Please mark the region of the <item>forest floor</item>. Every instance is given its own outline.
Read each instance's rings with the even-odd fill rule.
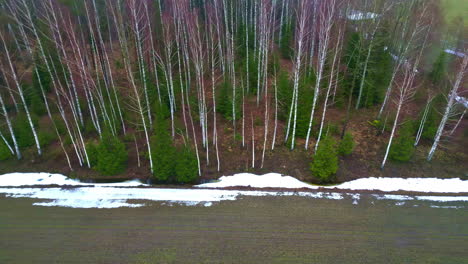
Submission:
[[[375,116],[377,109],[361,109],[358,114],[352,116],[347,130],[353,134],[356,145],[353,153],[346,157],[340,157],[336,183],[367,177],[400,177],[404,178],[417,177],[457,178],[468,179],[468,143],[466,130],[468,126],[468,119],[464,120],[451,140],[442,144],[431,162],[427,162],[426,157],[432,142],[422,140],[411,160],[405,163],[399,163],[388,161],[384,169],[380,169],[389,135],[389,132],[380,133],[378,129],[368,124]],[[248,172],[259,174],[274,172],[292,176],[303,181],[317,183],[316,179],[310,174],[310,164],[313,153],[313,146],[308,151],[304,149],[304,139],[298,139],[294,151],[284,145],[284,126],[283,122],[278,122],[277,144],[272,152],[271,147],[272,130],[270,126],[269,136],[267,141],[264,161],[262,167],[262,160],[264,129],[263,117],[254,121],[255,138],[255,167],[252,169],[252,156],[251,125],[250,114],[245,121],[245,145],[242,147],[242,140],[234,137],[232,124],[219,116],[218,121],[220,171],[217,170],[217,159],[212,145],[209,150],[209,165],[207,165],[205,150],[200,147],[200,138],[198,143],[201,157],[201,175],[199,183],[225,175],[231,175],[242,172]],[[107,179],[112,180],[135,178],[145,180],[151,177],[148,163],[143,154],[144,142],[139,143],[141,167],[138,166],[137,153],[134,140],[127,140],[126,143],[129,154],[128,168],[124,173],[110,177],[104,177],[92,170],[78,165],[70,152],[73,170],[70,170],[65,157],[58,143],[53,144],[46,147],[42,156],[38,156],[33,148],[23,151],[24,158],[20,161],[13,159],[0,162],[0,174],[14,172],[41,172],[60,173],[73,178],[103,180]],[[338,132],[334,132],[337,138],[341,130],[341,121],[344,117],[340,110],[332,108],[327,112],[327,120],[338,127]],[[264,114],[253,109],[248,112],[257,117]],[[235,134],[240,134],[241,129],[239,125]],[[310,145],[314,146],[315,142]]]

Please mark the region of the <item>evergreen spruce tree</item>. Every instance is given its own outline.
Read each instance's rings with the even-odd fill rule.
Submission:
[[[21,113],[19,114],[18,114],[13,122],[13,127],[14,131],[18,144],[19,148],[25,148],[33,146],[35,143],[34,136],[33,134],[27,118],[25,113]],[[37,126],[37,119],[32,116],[32,119],[35,126]]]
[[[177,159],[176,154],[175,148],[172,143],[172,139],[169,130],[169,126],[168,121],[165,117],[165,112],[169,111],[165,105],[159,107],[159,111],[154,114],[156,115],[154,127],[154,134],[151,139],[151,153],[154,166],[153,176],[156,181],[161,182],[170,182],[174,181],[175,173],[175,163]]]
[[[1,138],[0,141],[0,161],[3,161],[9,159],[13,157],[13,155],[6,144],[5,143]]]
[[[429,75],[429,78],[434,85],[440,85],[443,81],[447,66],[447,57],[446,52],[442,51],[436,60],[433,65],[432,70]]]
[[[232,103],[232,88],[231,83],[228,79],[221,84],[221,89],[217,102],[217,112],[222,113],[223,117],[230,121],[232,121],[234,116],[233,114]],[[240,98],[239,93],[238,93],[235,100],[236,107],[235,108],[236,113],[235,114],[236,120],[237,120],[242,117],[241,106],[241,102]]]
[[[386,46],[386,41],[385,32],[379,32],[375,37],[375,45],[372,52],[368,69],[368,73],[365,84],[363,94],[365,95],[365,99],[362,105],[366,107],[371,107],[378,104],[382,103],[385,95],[386,90],[391,79],[392,73],[392,68],[393,60],[388,49]]]
[[[339,154],[344,156],[346,155],[350,155],[352,152],[355,146],[354,140],[352,134],[348,132],[346,132],[342,140],[340,142],[338,148],[338,152]]]
[[[291,59],[293,54],[293,50],[290,46],[293,38],[293,29],[292,25],[295,23],[291,23],[289,26],[286,22],[283,26],[283,32],[282,36],[280,40],[280,51],[283,58],[287,59]]]
[[[297,112],[296,136],[302,138],[306,137],[309,124],[310,120],[310,112],[311,114],[314,92],[312,88],[314,84],[315,80],[315,75],[311,73],[303,77],[300,82],[299,87],[298,107]]]
[[[198,168],[196,156],[193,152],[189,147],[185,146],[183,149],[178,151],[176,160],[175,169],[176,181],[179,183],[192,183],[196,181],[198,174]]]
[[[317,178],[320,182],[324,183],[331,182],[338,169],[338,158],[336,148],[336,144],[333,138],[326,136],[328,137],[323,138],[311,163],[310,168],[313,176]]]
[[[410,160],[414,152],[414,122],[406,121],[402,126],[399,131],[399,135],[394,141],[390,149],[389,158],[395,161],[405,162]]]
[[[278,93],[278,119],[283,121],[287,121],[289,113],[291,105],[293,87],[291,81],[289,80],[287,72],[283,70],[279,72],[278,77],[277,87]]]
[[[124,143],[122,142],[116,137],[107,132],[105,132],[101,141],[97,147],[97,163],[95,167],[97,171],[104,175],[115,175],[123,172],[127,168],[128,154]]]

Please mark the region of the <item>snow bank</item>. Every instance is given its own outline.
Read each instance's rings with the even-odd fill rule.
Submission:
[[[133,188],[137,186],[145,185],[138,181],[130,181],[118,183],[89,184],[70,179],[62,175],[43,173],[13,173],[0,176],[0,187],[0,194],[15,198],[31,198],[45,200],[33,203],[38,206],[56,206],[78,208],[103,208],[136,207],[145,206],[145,201],[158,201],[188,205],[188,206],[197,205],[210,206],[216,202],[237,199],[241,196],[299,196],[316,199],[327,199],[340,200],[346,197],[352,200],[353,204],[357,204],[362,195],[355,193],[342,193],[334,192],[330,189],[336,188],[347,190],[414,191],[419,192],[443,192],[447,193],[468,192],[468,182],[457,179],[416,178],[409,179],[393,178],[368,178],[360,179],[334,186],[325,186],[331,191],[303,192],[246,191],[213,189],[180,189],[158,188]],[[194,187],[214,188],[248,186],[258,188],[306,188],[315,190],[320,187],[302,182],[292,177],[273,173],[258,175],[243,173],[231,176],[222,176],[218,182],[202,184]],[[409,201],[413,202],[422,201],[429,201],[445,203],[458,202],[468,202],[468,196],[417,196],[386,194],[374,194],[369,197],[378,200]],[[57,187],[45,188],[20,188],[20,186],[35,185],[55,185],[63,186],[67,185],[75,187],[66,189]]]
[[[142,183],[138,180],[134,180],[122,182],[114,183],[83,183],[78,180],[72,179],[60,174],[40,173],[11,173],[9,174],[0,175],[0,186],[16,187],[23,186],[46,185],[56,185],[63,186],[67,185],[72,186],[95,186],[118,187],[129,187],[142,186],[147,185]]]
[[[317,189],[318,187],[300,181],[290,176],[283,176],[277,173],[270,173],[262,175],[258,175],[247,173],[241,173],[230,176],[223,176],[216,182],[197,185],[195,187],[217,188],[230,187],[237,187],[241,186],[259,188],[304,188]]]
[[[355,180],[331,187],[327,188],[333,188],[355,190],[377,190],[386,192],[395,191],[433,192],[442,193],[455,193],[468,192],[468,181],[464,181],[458,178],[449,179],[427,178],[410,178],[406,179],[400,178],[372,178],[364,178]]]
[[[377,190],[386,192],[397,191],[431,192],[442,193],[453,193],[468,192],[468,181],[464,181],[458,178],[450,179],[426,178],[410,178],[406,179],[400,178],[376,178],[372,177],[359,179],[333,186],[323,186],[323,188],[332,188],[352,190]],[[244,186],[244,187],[267,188],[301,188],[316,189],[320,186],[311,185],[300,181],[290,176],[285,176],[275,173],[271,173],[263,175],[258,175],[247,173],[243,173],[230,176],[223,176],[216,182],[197,185],[195,187],[213,188],[234,187]]]

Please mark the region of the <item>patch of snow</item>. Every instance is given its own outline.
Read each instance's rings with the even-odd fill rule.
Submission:
[[[277,173],[270,173],[262,175],[257,175],[249,173],[240,173],[232,176],[223,176],[216,182],[208,183],[197,185],[194,187],[213,188],[234,187],[238,187],[242,186],[246,187],[263,188],[292,188],[296,189],[301,188],[317,189],[319,187],[312,185],[300,181],[293,177],[289,176],[283,176]]]
[[[97,208],[101,209],[106,208],[133,207],[141,207],[145,204],[140,204],[128,203],[123,200],[88,200],[78,199],[74,200],[70,199],[62,200],[57,200],[53,200],[49,202],[39,202],[33,203],[33,205],[40,206],[44,206],[51,207],[56,206],[60,207],[81,208]]]
[[[457,209],[464,208],[464,206],[444,206],[430,205],[431,208],[438,208],[453,209]]]
[[[0,186],[8,187],[31,186],[41,185],[78,186],[90,186],[113,187],[126,187],[147,186],[138,180],[131,180],[122,182],[114,183],[83,183],[78,180],[72,179],[60,174],[40,173],[11,173],[7,174],[0,175]]]
[[[379,17],[380,15],[375,13],[369,12],[364,12],[357,10],[350,10],[348,14],[347,13],[347,18],[350,20],[355,20],[355,21],[359,20],[363,20],[372,19]]]
[[[403,195],[379,195],[375,194],[371,196],[375,197],[378,200],[397,200],[401,201],[414,200],[414,198],[409,196]]]
[[[298,196],[311,198],[341,200],[348,196],[356,205],[361,198],[361,194],[355,193],[344,193],[332,192],[331,189],[396,191],[439,192],[451,193],[462,192],[468,192],[468,182],[457,179],[416,178],[409,179],[395,178],[364,178],[333,186],[324,186],[323,189],[330,189],[330,191],[308,192],[285,191],[280,192],[268,191],[250,191],[207,189],[134,188],[132,187],[145,185],[138,181],[130,181],[118,183],[89,184],[70,179],[62,175],[42,173],[17,174],[13,173],[0,176],[0,185],[6,188],[0,188],[0,194],[4,194],[8,197],[42,199],[46,201],[35,202],[34,205],[41,206],[57,206],[77,208],[101,208],[140,207],[146,205],[140,201],[158,201],[165,202],[170,206],[175,203],[191,206],[197,205],[209,207],[217,202],[237,199],[241,196]],[[260,175],[243,173],[230,176],[222,176],[218,182],[202,184],[194,187],[216,188],[240,186],[249,186],[257,188],[307,188],[315,191],[319,186],[307,184],[289,176],[285,176],[275,173]],[[385,194],[374,194],[370,196],[378,200],[391,200],[400,201],[395,204],[400,205],[407,201],[464,202],[468,202],[468,196],[416,196]],[[33,185],[54,185],[72,185],[74,188],[19,188],[20,186]],[[137,203],[129,203],[130,200]]]
[[[444,193],[451,193],[468,192],[468,181],[464,181],[458,178],[449,179],[427,178],[410,178],[406,179],[400,178],[376,178],[372,177],[359,179],[332,186],[323,186],[323,188],[357,190],[377,190],[386,192],[397,191],[431,192]],[[223,176],[216,182],[197,185],[194,187],[213,188],[236,187],[275,188],[300,188],[317,189],[320,187],[302,182],[290,176],[283,176],[277,173],[270,173],[263,175],[258,175],[247,173],[241,173],[230,176]]]
[[[468,108],[468,99],[464,97],[458,96],[458,94],[455,98],[456,101],[461,104],[466,108]]]
[[[416,196],[417,199],[420,200],[436,201],[441,202],[458,202],[456,201],[468,202],[468,196]]]
[[[395,205],[397,206],[401,206],[405,204],[405,202],[396,202]]]
[[[364,178],[346,182],[334,187],[341,189],[360,190],[377,190],[386,192],[395,191],[433,192],[442,193],[453,193],[468,192],[468,181],[464,181],[458,178],[449,179],[427,178],[410,178],[406,179],[400,178],[376,178],[373,177],[369,178]]]
[[[315,193],[309,192],[297,192],[299,193],[295,193],[299,196],[321,199],[322,198],[335,200],[339,200],[344,199],[343,195],[339,193],[329,193],[319,192]],[[288,192],[290,193],[285,193],[285,194],[290,196],[296,194],[292,192]]]
[[[462,52],[451,49],[445,49],[444,51],[449,54],[451,54],[462,58],[466,55]]]
[[[201,205],[206,207],[212,206],[214,202],[218,202],[228,200],[235,200],[242,196],[299,196],[312,198],[339,199],[343,199],[343,195],[336,193],[327,193],[321,192],[317,193],[301,192],[273,192],[251,191],[218,190],[204,189],[187,189],[139,188],[85,187],[80,187],[67,189],[52,187],[54,188],[0,188],[0,193],[4,193],[7,197],[18,198],[29,198],[49,200],[51,201],[37,202],[33,205],[44,206],[56,206],[78,208],[107,208],[130,207],[140,207],[145,205],[141,203],[128,203],[128,200],[147,201],[160,201],[167,202],[169,206],[174,203],[190,206]]]

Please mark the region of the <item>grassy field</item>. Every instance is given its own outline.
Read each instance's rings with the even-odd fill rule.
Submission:
[[[444,13],[447,22],[450,23],[455,18],[460,16],[464,18],[464,22],[465,26],[468,26],[468,1],[462,0],[442,0],[441,2],[445,15]]]
[[[466,250],[466,241],[468,237],[468,211],[464,209],[451,209],[431,208],[426,203],[414,208],[412,205],[394,206],[395,201],[380,201],[361,198],[359,205],[353,205],[350,200],[330,200],[295,197],[278,197],[248,198],[216,204],[211,207],[190,207],[175,205],[171,206],[154,203],[149,206],[140,208],[102,209],[76,209],[52,207],[33,207],[31,199],[15,199],[2,197],[0,201],[0,263],[246,263],[464,263],[468,263],[468,254]]]

